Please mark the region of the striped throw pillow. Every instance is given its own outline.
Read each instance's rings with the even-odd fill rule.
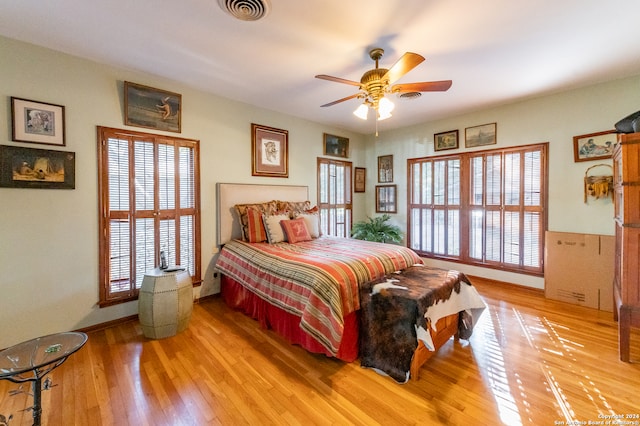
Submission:
[[[262,217],[262,212],[261,212],[254,208],[248,208],[247,211],[247,241],[251,243],[258,243],[267,241],[267,236]]]

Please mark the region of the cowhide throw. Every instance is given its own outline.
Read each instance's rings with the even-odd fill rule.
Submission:
[[[442,300],[448,300],[453,291],[460,292],[461,281],[470,286],[469,280],[462,272],[426,267],[414,266],[400,273],[388,275],[383,279],[360,285],[361,313],[360,350],[361,365],[382,371],[400,383],[407,382],[413,354],[417,347],[416,326],[422,326],[425,330],[429,329],[424,316],[428,307]]]

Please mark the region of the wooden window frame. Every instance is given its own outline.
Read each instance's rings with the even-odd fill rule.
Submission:
[[[424,257],[456,262],[495,269],[538,276],[544,276],[544,236],[548,221],[548,142],[538,144],[470,152],[451,155],[436,156],[411,159],[407,161],[408,194],[407,217],[407,237],[408,245]],[[415,223],[420,234],[414,238],[414,213],[420,209],[428,209],[447,208],[447,206],[441,206],[429,205],[414,201],[415,188],[414,183],[422,179],[414,180],[414,166],[418,164],[453,158],[459,158],[461,167],[460,174],[460,209],[459,228],[455,231],[459,233],[460,255],[438,254],[416,248],[424,245],[421,240],[421,235],[426,235],[421,224]],[[499,154],[503,159],[506,154],[532,152],[540,150],[539,191],[540,206],[527,205],[521,192],[519,204],[504,205],[504,182],[500,188],[500,204],[489,206],[483,201],[480,205],[474,204],[471,199],[472,193],[471,160],[480,156],[494,155]],[[501,247],[501,261],[486,260],[483,242],[482,249],[482,259],[472,258],[470,254],[471,242],[471,213],[472,209],[484,211],[497,211],[503,219],[505,212],[520,212],[528,214],[540,214],[540,225],[538,231],[538,267],[534,267],[524,264],[524,233],[519,231],[519,241],[520,253],[519,264],[504,262],[505,248]],[[501,227],[501,239],[506,231]],[[482,235],[483,241],[486,241],[485,229]],[[483,194],[486,192],[483,185]],[[500,173],[505,173],[503,168]]]
[[[201,285],[201,231],[199,151],[199,141],[189,139],[97,126],[98,155],[99,244],[99,307],[105,307],[137,299],[141,282],[136,282],[135,249],[135,226],[128,225],[131,237],[128,244],[130,255],[127,289],[123,291],[111,291],[111,255],[110,226],[113,219],[126,221],[130,224],[139,219],[152,219],[154,224],[154,265],[160,265],[160,221],[174,220],[176,252],[172,254],[176,264],[180,264],[180,221],[181,217],[192,217],[190,242],[192,248],[190,254],[191,259],[189,269],[194,285]],[[108,141],[111,137],[128,143],[129,172],[129,203],[128,210],[110,210],[109,197],[109,164]],[[154,166],[154,208],[150,210],[136,210],[135,173],[134,142],[149,142],[153,144],[154,154],[153,160]],[[173,184],[175,195],[175,206],[160,209],[158,198],[159,173],[158,146],[173,146],[175,166]],[[192,159],[188,168],[189,176],[193,180],[188,189],[193,192],[191,206],[183,208],[180,201],[180,150],[186,147]]]
[[[353,189],[352,181],[353,175],[353,169],[352,162],[319,157],[317,159],[317,205],[319,209],[321,230],[324,235],[344,236],[349,238],[352,224],[352,211]],[[323,182],[321,170],[326,165],[327,168],[336,167],[345,167],[345,173],[342,182],[342,203],[331,202],[332,195],[330,186],[328,189],[327,200],[323,199],[323,186],[327,182]],[[345,215],[343,222],[338,222],[336,211],[339,209],[344,209]],[[333,212],[333,221],[331,218],[331,212]]]

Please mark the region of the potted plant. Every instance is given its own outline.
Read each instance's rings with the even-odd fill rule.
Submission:
[[[368,217],[368,221],[363,221],[354,223],[351,232],[351,238],[362,240],[397,244],[401,243],[403,236],[402,230],[399,226],[387,223],[391,217],[387,214],[382,214],[384,215],[374,218]]]

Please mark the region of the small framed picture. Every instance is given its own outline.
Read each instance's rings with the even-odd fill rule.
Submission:
[[[364,168],[359,167],[355,167],[354,176],[354,192],[359,192],[357,193],[365,192],[366,184],[366,169]]]
[[[251,123],[252,139],[252,176],[279,177],[288,177],[288,131]]]
[[[348,158],[349,152],[349,139],[347,138],[324,133],[323,136],[323,154],[325,155],[339,157],[344,158]]]
[[[14,146],[0,145],[0,187],[17,188],[62,189],[75,189],[75,153],[64,151],[37,149]]]
[[[397,211],[396,200],[397,202],[397,196],[396,185],[376,185],[376,213],[396,213]]]
[[[19,98],[15,97],[11,97],[12,131],[12,140],[18,142],[24,142],[63,146],[66,146],[65,135],[65,106],[57,105]]]
[[[574,162],[588,161],[611,158],[615,144],[617,140],[617,134],[616,130],[606,131],[582,135],[573,137],[574,147]]]
[[[465,128],[465,148],[496,144],[497,142],[497,127],[496,123],[491,123],[487,124]]]
[[[452,149],[456,149],[459,147],[458,136],[459,133],[457,129],[450,131],[434,134],[434,150],[439,151]]]
[[[378,156],[378,183],[388,183],[393,182],[393,155],[386,155],[384,156]]]
[[[146,86],[125,81],[124,84],[124,96],[125,124],[128,125],[165,131],[181,133],[181,121],[182,99],[180,94],[175,93]]]

